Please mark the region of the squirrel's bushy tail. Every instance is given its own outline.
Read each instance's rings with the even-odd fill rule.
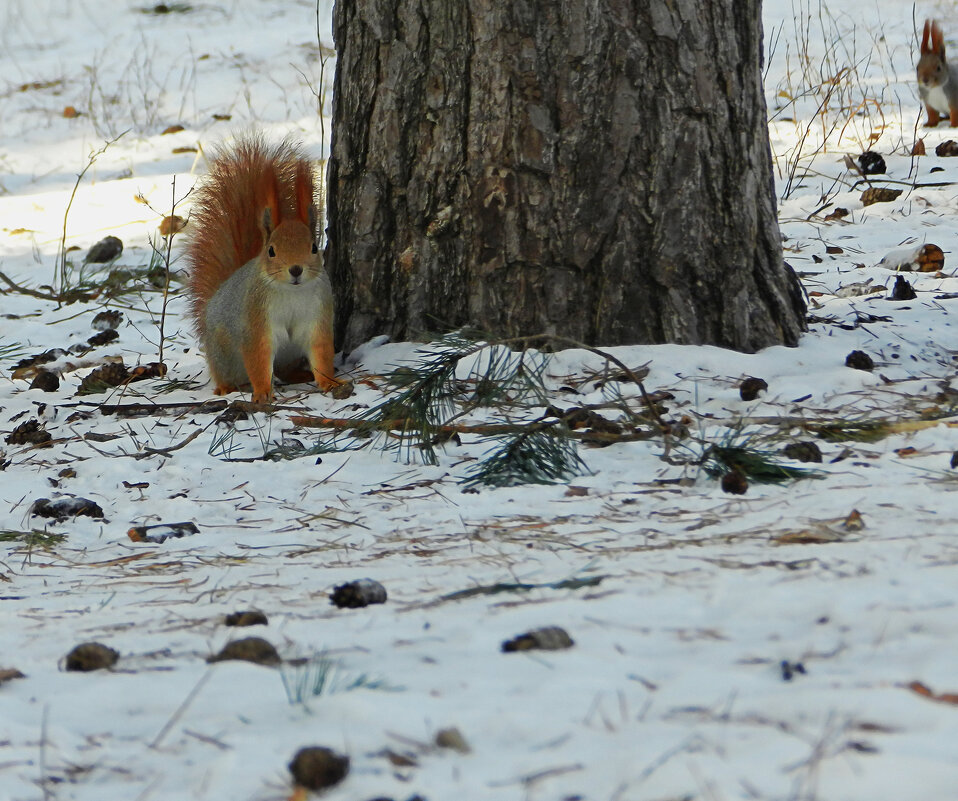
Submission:
[[[272,146],[258,135],[245,135],[231,146],[218,149],[210,162],[208,175],[195,190],[190,222],[191,233],[186,251],[189,274],[188,282],[191,296],[191,312],[200,336],[204,334],[204,316],[207,303],[223,282],[239,268],[259,255],[264,245],[263,212],[270,207],[273,228],[286,219],[296,218],[309,225],[311,207],[315,201],[314,176],[311,163],[300,147],[288,139]]]

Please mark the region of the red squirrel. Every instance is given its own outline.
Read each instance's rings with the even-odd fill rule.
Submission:
[[[923,34],[920,46],[920,57],[916,68],[920,96],[927,110],[927,120],[926,127],[935,127],[940,121],[942,116],[948,118],[951,127],[958,127],[958,67],[948,63],[945,57],[945,46],[942,30],[934,20],[925,20]]]
[[[207,176],[195,191],[189,228],[193,230],[186,249],[192,315],[218,396],[250,384],[253,403],[271,402],[274,371],[284,379],[300,380],[310,375],[298,367],[305,355],[315,382],[323,392],[340,383],[334,378],[333,303],[331,287],[317,240],[313,166],[299,146],[287,140],[272,146],[256,135],[246,135],[230,147],[216,151]]]

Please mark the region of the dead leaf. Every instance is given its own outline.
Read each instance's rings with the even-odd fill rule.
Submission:
[[[25,675],[17,669],[0,669],[0,684],[13,679],[21,678],[25,678]]]
[[[54,79],[56,80],[40,81],[35,81],[22,84],[16,90],[20,92],[25,92],[33,90],[41,90],[59,87],[63,83],[63,79]]]
[[[851,724],[848,728],[860,731],[878,733],[895,733],[900,730],[890,725],[868,721],[863,721]]]
[[[883,187],[871,187],[863,192],[861,196],[861,201],[865,206],[881,202],[890,202],[895,200],[902,194],[904,190],[894,189]]]
[[[136,381],[151,378],[161,378],[166,375],[167,367],[164,363],[150,363],[132,368],[129,372],[129,381]]]
[[[903,458],[913,456],[919,453],[917,449],[912,446],[900,448],[895,450],[895,452],[898,456]]]
[[[405,754],[394,751],[386,747],[381,753],[393,765],[397,767],[417,767],[419,763],[414,755],[410,754]]]
[[[159,226],[161,236],[166,237],[179,232],[185,228],[187,221],[183,218],[177,215],[172,215],[163,218]]]
[[[918,681],[914,681],[905,686],[915,693],[934,701],[954,705],[958,705],[958,693],[943,693],[939,694],[935,693],[926,685]]]
[[[847,531],[859,531],[865,528],[865,524],[861,514],[857,509],[853,509],[841,524],[841,527]]]
[[[472,750],[458,728],[454,727],[450,727],[439,730],[436,735],[434,742],[437,747],[455,750],[463,754],[467,754]]]
[[[825,527],[814,529],[804,529],[786,532],[783,534],[772,537],[772,542],[779,544],[825,544],[843,541],[845,539],[843,535],[837,532],[831,530]]]

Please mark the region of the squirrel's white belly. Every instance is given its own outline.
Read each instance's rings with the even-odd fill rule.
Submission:
[[[922,98],[927,105],[933,108],[943,115],[948,116],[950,112],[949,102],[942,86],[938,86],[931,88],[921,86],[921,93]]]
[[[322,273],[313,280],[303,285],[281,285],[273,286],[268,309],[268,317],[271,331],[274,356],[280,364],[297,360],[300,356],[308,354],[318,320],[332,320],[332,296],[328,276]]]

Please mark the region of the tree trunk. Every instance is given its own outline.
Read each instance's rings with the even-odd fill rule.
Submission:
[[[761,1],[666,0],[337,0],[333,16],[337,53],[329,182],[327,263],[337,293],[338,339],[348,348],[380,333],[404,340],[469,324],[497,337],[554,332],[593,344],[704,343],[751,351],[774,344],[794,345],[804,327],[804,304],[796,277],[782,261],[761,77]]]

